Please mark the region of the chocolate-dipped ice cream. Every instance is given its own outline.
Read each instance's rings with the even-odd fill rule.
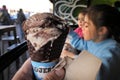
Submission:
[[[25,21],[23,25],[23,30],[25,35],[26,41],[27,39],[28,50],[31,58],[31,62],[33,67],[33,70],[37,80],[43,80],[44,77],[46,73],[47,73],[58,63],[62,50],[64,43],[66,39],[66,37],[68,33],[68,28],[65,24],[64,20],[63,20],[60,18],[56,16],[51,13],[38,13],[36,14],[35,14]]]
[[[65,41],[68,31],[68,27],[64,24],[64,21],[60,18],[56,16],[51,13],[38,13],[32,16],[27,20],[25,22],[23,26],[23,31],[24,29],[26,39],[28,43],[28,50],[30,54],[31,59],[35,61],[51,61],[59,58]]]

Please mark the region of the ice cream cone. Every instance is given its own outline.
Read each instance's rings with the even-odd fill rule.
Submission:
[[[25,22],[23,25],[23,29],[25,34],[25,37],[27,41],[28,46],[28,50],[32,61],[31,61],[35,75],[38,80],[42,80],[44,77],[44,75],[50,71],[51,71],[51,67],[52,69],[57,63],[60,57],[64,43],[66,39],[66,37],[68,33],[68,27],[65,25],[64,20],[63,20],[60,18],[56,16],[51,13],[38,13],[32,16],[27,20]],[[45,69],[47,71],[44,71]],[[42,69],[43,71],[41,71]]]

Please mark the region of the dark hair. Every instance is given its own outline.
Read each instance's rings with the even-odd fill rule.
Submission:
[[[89,18],[93,23],[96,27],[97,28],[104,26],[106,26],[108,30],[109,33],[107,34],[109,34],[108,37],[114,37],[115,40],[119,42],[120,42],[120,12],[115,8],[109,5],[105,4],[101,4],[97,5],[91,6],[86,10],[88,11],[87,14]]]
[[[87,12],[86,8],[85,8],[81,10],[79,14],[83,13],[81,14],[85,15]]]
[[[5,9],[6,9],[6,5],[1,6]]]

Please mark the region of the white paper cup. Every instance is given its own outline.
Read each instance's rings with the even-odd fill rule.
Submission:
[[[43,80],[45,75],[53,69],[54,67],[58,62],[59,61],[47,62],[41,62],[31,61],[34,73],[37,80]]]

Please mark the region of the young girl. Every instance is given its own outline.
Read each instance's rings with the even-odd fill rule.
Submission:
[[[82,27],[84,24],[84,18],[87,11],[85,9],[81,10],[81,11],[78,16],[78,28],[77,28],[73,31],[75,32],[81,37],[83,37],[82,31]]]
[[[72,37],[71,43],[73,47],[78,49],[79,50],[86,50],[90,53],[94,55],[100,59],[102,60],[102,64],[101,68],[97,77],[97,80],[120,80],[119,76],[120,72],[120,44],[117,42],[120,42],[120,14],[118,10],[108,5],[97,5],[92,7],[91,7],[87,9],[87,14],[85,16],[85,23],[83,27],[82,28],[83,34],[83,38],[80,38],[75,32],[71,31],[70,34]]]
[[[65,47],[63,51],[64,54],[61,55],[61,57],[63,57],[67,56],[72,58],[76,57],[74,56],[80,53],[80,51],[75,48],[73,48],[69,41],[70,41],[70,37],[68,34],[68,37],[66,41],[66,43],[64,47]],[[76,32],[77,34],[80,38],[83,38],[82,27],[84,24],[84,18],[86,13],[87,13],[86,9],[82,9],[78,15],[78,27],[74,30],[75,34]],[[69,39],[69,40],[68,41],[68,39]]]

